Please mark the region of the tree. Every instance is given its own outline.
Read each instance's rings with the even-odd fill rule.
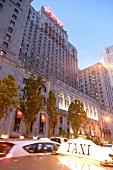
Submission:
[[[69,107],[68,112],[68,118],[71,123],[71,127],[74,133],[74,137],[77,137],[78,132],[83,122],[85,122],[87,119],[87,115],[85,111],[84,112],[84,108],[83,103],[82,104],[79,100],[75,100],[73,101],[72,101]]]
[[[61,129],[59,132],[59,136],[66,137],[67,133],[64,129]]]
[[[37,76],[37,78],[33,75],[27,79],[24,89],[24,95],[23,99],[20,99],[20,108],[22,112],[24,118],[25,126],[26,126],[25,137],[28,137],[29,132],[30,134],[30,129],[31,125],[39,111],[42,109],[44,104],[42,100],[42,88],[45,87],[45,81],[42,76]]]
[[[11,74],[8,74],[6,77],[1,80],[0,81],[0,119],[5,117],[6,120],[7,115],[12,111],[13,107],[17,107],[18,101],[19,103],[18,96],[18,92],[19,86],[17,89],[16,84],[16,82],[14,78]],[[2,124],[0,128],[4,125]]]
[[[53,91],[49,91],[49,93],[46,104],[47,105],[48,119],[48,137],[50,138],[51,137],[51,133],[54,132],[56,126],[57,126],[59,119],[58,114],[59,116],[58,109],[56,106],[56,101],[55,92]]]

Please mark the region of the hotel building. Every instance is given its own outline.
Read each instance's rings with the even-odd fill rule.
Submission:
[[[38,13],[31,5],[30,7],[31,0],[2,0],[0,3],[0,22],[1,20],[0,29],[0,80],[7,76],[8,73],[14,76],[18,85],[20,85],[20,89],[19,94],[21,98],[24,93],[25,82],[32,73],[38,75],[43,75],[46,82],[46,88],[44,88],[42,92],[44,101],[47,98],[49,90],[54,90],[56,94],[57,101],[57,105],[59,109],[60,117],[60,121],[57,126],[53,135],[59,135],[59,131],[63,128],[67,132],[68,136],[72,136],[72,132],[70,128],[70,124],[67,119],[68,109],[69,105],[73,99],[77,99],[84,103],[84,108],[87,113],[88,118],[88,122],[82,125],[81,129],[84,133],[86,132],[92,135],[101,135],[100,112],[100,106],[97,100],[84,91],[80,85],[80,90],[78,90],[79,86],[78,77],[78,67],[77,50],[68,40],[67,31],[64,30],[63,25],[55,16],[53,12],[50,8],[46,7],[42,7]],[[0,130],[0,133],[7,133],[13,136],[24,134],[25,128],[25,124],[23,119],[20,115],[19,108],[13,110],[10,114],[8,114],[7,118],[0,121],[0,125],[4,124]],[[36,115],[36,118],[32,124],[30,136],[47,136],[47,120],[45,122],[41,119],[41,114],[45,115],[47,119],[47,113],[42,110]],[[105,105],[109,106],[108,100],[105,100]],[[97,97],[96,93],[94,97]],[[110,108],[112,105],[111,101]]]
[[[101,54],[98,60],[100,62],[101,62],[108,71],[110,79],[110,82],[113,89],[113,46],[111,46],[103,49]]]

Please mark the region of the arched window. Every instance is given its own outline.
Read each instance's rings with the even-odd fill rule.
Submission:
[[[90,117],[94,117],[93,116],[92,106],[90,109]]]
[[[63,100],[64,96],[62,95],[63,94],[59,95],[59,108],[61,108],[62,110],[63,106]]]
[[[68,97],[66,98],[65,99],[65,109],[68,110],[69,106],[69,102],[70,104],[69,100],[70,102],[69,97]]]
[[[97,116],[97,111],[95,107],[94,112],[94,118],[98,117]]]

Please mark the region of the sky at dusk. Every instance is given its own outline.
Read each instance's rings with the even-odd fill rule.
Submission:
[[[78,65],[80,69],[83,69],[96,63],[101,53],[103,48],[106,47],[113,45],[113,0],[62,0],[34,0],[31,4],[34,8],[38,12],[42,6],[48,6],[54,13],[54,14],[63,25],[64,30],[66,30],[68,35],[68,41],[77,49],[78,55]]]

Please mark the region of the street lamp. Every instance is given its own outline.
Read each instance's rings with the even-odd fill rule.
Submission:
[[[105,120],[106,124],[107,125],[109,121],[109,117],[107,116],[105,116]]]

